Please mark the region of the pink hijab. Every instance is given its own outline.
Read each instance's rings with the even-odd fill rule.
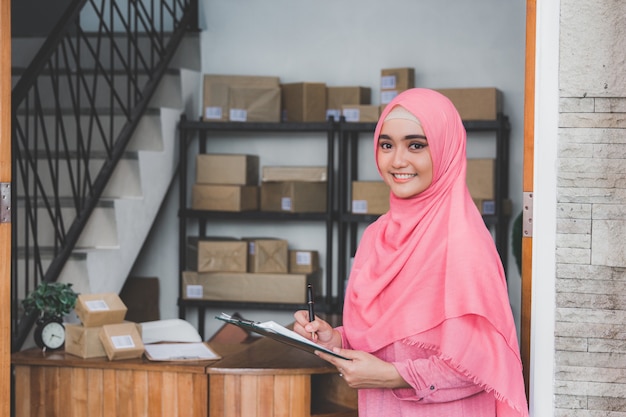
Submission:
[[[466,185],[466,132],[456,109],[446,97],[435,91],[415,88],[400,94],[383,110],[374,134],[375,150],[384,118],[396,106],[400,105],[418,118],[427,137],[433,163],[433,182],[424,192],[405,200],[390,194],[390,210],[367,228],[360,242],[349,279],[344,308],[344,331],[352,348],[372,352],[398,341],[434,349],[450,366],[468,376],[487,391],[492,392],[497,400],[498,416],[528,416],[517,337],[509,302],[504,272],[492,237],[472,200]]]

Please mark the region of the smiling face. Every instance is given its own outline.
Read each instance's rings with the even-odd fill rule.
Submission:
[[[384,121],[378,139],[376,155],[378,167],[384,181],[398,198],[410,198],[422,192],[429,187],[433,179],[433,167],[431,155],[427,139],[420,124],[405,118],[395,118]]]

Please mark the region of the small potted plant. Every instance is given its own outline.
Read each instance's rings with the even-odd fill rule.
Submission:
[[[63,325],[63,317],[71,311],[75,306],[78,294],[72,288],[72,283],[51,283],[41,282],[22,302],[23,306],[27,314],[39,313],[34,334],[35,343],[41,348],[53,350],[61,348],[65,341],[65,329]]]

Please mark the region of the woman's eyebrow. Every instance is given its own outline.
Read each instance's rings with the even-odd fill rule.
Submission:
[[[412,134],[411,135],[407,135],[403,138],[406,140],[407,139],[426,139],[428,138],[424,135],[418,134]],[[379,137],[379,139],[390,139],[390,136],[386,134],[380,134]]]

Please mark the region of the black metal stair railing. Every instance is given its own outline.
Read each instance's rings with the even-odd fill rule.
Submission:
[[[74,0],[14,88],[12,94],[12,248],[11,270],[12,290],[12,350],[18,350],[22,346],[36,318],[23,315],[20,300],[40,283],[56,281],[75,247],[80,235],[126,147],[172,57],[186,32],[197,30],[197,0]]]

